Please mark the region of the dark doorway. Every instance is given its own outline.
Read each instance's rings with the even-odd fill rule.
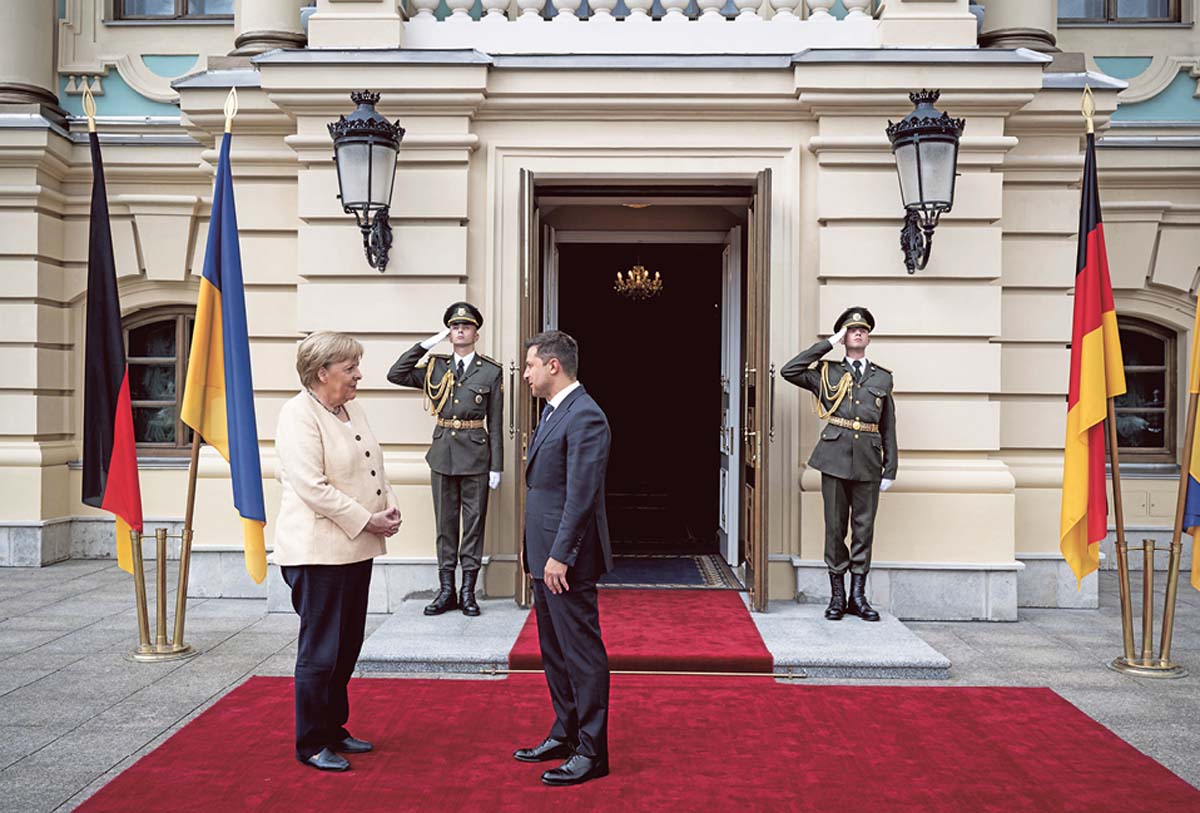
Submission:
[[[721,368],[722,245],[710,244],[561,244],[559,248],[559,327],[577,338],[580,345],[580,379],[607,414],[614,434],[607,483],[610,526],[615,553],[663,553],[718,554],[719,438],[721,423]],[[632,301],[614,291],[616,272],[626,273],[636,263],[663,276],[664,290],[649,301]]]

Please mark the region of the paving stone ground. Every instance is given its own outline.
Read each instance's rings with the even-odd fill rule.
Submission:
[[[267,614],[264,600],[206,599],[189,600],[187,638],[202,654],[185,662],[138,664],[127,657],[137,636],[131,578],[109,561],[73,560],[42,569],[0,568],[0,811],[68,811],[251,675],[290,675],[294,664],[298,620],[291,614]],[[1200,603],[1200,593],[1181,585],[1174,648],[1175,658],[1193,670],[1194,676],[1174,681],[1135,680],[1103,667],[1121,650],[1121,633],[1115,576],[1102,573],[1100,610],[1022,610],[1016,623],[909,622],[905,625],[952,662],[948,680],[911,680],[919,685],[994,685],[1049,686],[1124,739],[1200,788]],[[812,682],[858,684],[907,682],[840,678],[809,678]],[[368,633],[372,633],[389,618],[381,615],[368,618]],[[1134,573],[1134,596],[1140,595],[1140,583]]]

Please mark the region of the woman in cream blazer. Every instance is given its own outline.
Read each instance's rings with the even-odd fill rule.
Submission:
[[[275,527],[274,558],[292,592],[292,603],[301,620],[295,676],[296,756],[301,763],[322,770],[346,771],[351,764],[338,753],[362,753],[372,750],[371,743],[353,737],[345,727],[349,716],[347,687],[363,643],[372,560],[386,551],[385,538],[396,533],[402,519],[385,474],[381,450],[360,407],[353,403],[360,374],[361,344],[346,334],[318,331],[299,344],[296,367],[305,388],[282,406],[275,439],[283,494]]]

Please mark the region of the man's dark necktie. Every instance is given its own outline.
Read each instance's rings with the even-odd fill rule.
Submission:
[[[457,380],[461,381],[464,376],[464,365],[462,359],[458,359],[457,364],[457,369],[456,374]]]
[[[862,364],[861,360],[855,360],[852,365],[853,367],[853,376],[856,381],[860,381],[862,374]]]
[[[533,435],[533,440],[537,439],[554,409],[554,408],[549,402],[544,407],[538,424]],[[532,446],[532,441],[530,445]]]

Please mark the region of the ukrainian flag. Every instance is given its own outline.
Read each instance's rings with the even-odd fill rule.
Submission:
[[[230,464],[234,503],[243,521],[246,569],[257,584],[262,582],[267,572],[264,536],[265,514],[251,371],[243,279],[230,164],[231,133],[225,132],[220,148],[205,259],[197,306],[181,418]]]
[[[1190,461],[1184,511],[1183,528],[1193,539],[1191,585],[1200,591],[1200,548],[1196,541],[1200,532],[1200,451],[1200,433],[1195,433],[1190,456]],[[1191,362],[1189,380],[1189,393],[1194,394],[1200,393],[1200,336],[1200,308],[1198,306],[1196,320],[1192,334]]]

